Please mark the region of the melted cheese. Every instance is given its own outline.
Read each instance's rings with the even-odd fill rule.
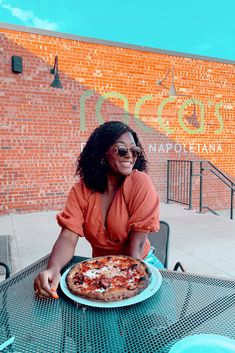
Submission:
[[[85,272],[84,271],[84,275],[90,278],[94,278],[97,277],[97,276],[100,272],[100,270],[96,269],[91,269],[93,270],[89,270]]]

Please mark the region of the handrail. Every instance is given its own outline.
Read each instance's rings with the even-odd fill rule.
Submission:
[[[200,195],[199,208],[199,212],[202,212],[202,208],[206,208],[213,213],[215,213],[215,211],[214,211],[208,207],[204,206],[203,205],[203,171],[208,170],[220,180],[228,187],[229,187],[231,191],[230,200],[230,219],[233,220],[233,202],[235,189],[233,181],[228,178],[222,171],[209,161],[200,161]],[[203,163],[206,163],[216,170],[216,172],[210,168],[207,168],[203,167]],[[223,179],[225,179],[232,185],[230,185]],[[217,174],[218,172],[219,174],[219,175]]]
[[[230,219],[233,220],[233,204],[235,188],[235,184],[233,181],[211,162],[206,160],[198,160],[194,161],[190,160],[167,160],[167,203],[171,201],[188,205],[190,210],[192,207],[192,194],[193,183],[192,181],[194,177],[200,177],[200,188],[199,207],[199,211],[201,214],[203,209],[207,209],[214,214],[219,215],[216,211],[207,206],[203,205],[203,172],[207,170],[217,177],[221,182],[229,188],[231,192],[230,199]],[[200,172],[196,174],[193,171],[193,167],[195,163],[200,163]],[[208,167],[204,166],[205,163],[207,163]]]
[[[232,185],[234,183],[219,169],[213,164],[211,162],[207,161],[204,162],[206,162],[219,172],[222,176],[223,175],[224,178],[228,180]],[[209,169],[209,170],[213,171],[210,169]]]
[[[226,185],[231,189],[234,191],[235,191],[235,188],[227,183],[227,182],[222,179],[222,177],[221,177],[215,173],[212,169],[208,169],[204,168],[204,170],[209,170],[210,171],[218,178]],[[233,185],[233,184],[231,181],[232,185]]]

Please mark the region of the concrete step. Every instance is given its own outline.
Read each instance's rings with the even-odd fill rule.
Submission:
[[[226,219],[232,220],[230,218],[230,209],[225,209],[223,210],[216,210],[216,211],[219,215],[220,216]],[[233,212],[234,214],[233,221],[235,221],[235,208]]]

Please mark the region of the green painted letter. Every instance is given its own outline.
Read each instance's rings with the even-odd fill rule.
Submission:
[[[134,118],[135,122],[139,128],[143,130],[145,132],[151,132],[152,130],[152,129],[143,123],[139,117],[140,110],[143,103],[147,100],[150,100],[154,97],[151,95],[144,95],[146,96],[142,96],[137,102],[135,106],[134,114]]]
[[[96,117],[99,123],[100,124],[104,123],[104,120],[101,114],[101,108],[104,101],[107,98],[114,97],[123,100],[124,104],[124,121],[127,125],[129,121],[129,111],[128,113],[129,106],[128,99],[123,95],[117,92],[108,92],[101,96],[100,96],[96,104]]]
[[[86,90],[80,97],[80,130],[82,131],[86,130],[85,112],[85,102],[87,98],[93,94],[94,94],[95,91],[93,90]]]
[[[180,124],[184,131],[188,132],[190,134],[204,133],[204,107],[203,103],[199,100],[192,99],[188,99],[182,104],[179,110],[178,115],[179,120]],[[197,129],[192,130],[185,125],[183,118],[183,112],[186,106],[190,104],[192,104],[193,101],[196,106],[197,103],[200,107],[200,116],[201,118],[200,123],[200,127]]]
[[[222,117],[220,114],[219,110],[220,108],[223,104],[224,103],[220,102],[216,104],[215,107],[215,112],[217,117],[220,124],[220,125],[219,129],[215,131],[215,134],[219,134],[223,131],[224,125]]]
[[[160,125],[160,126],[165,132],[170,134],[174,133],[174,130],[170,129],[169,127],[164,124],[162,117],[162,112],[164,108],[165,105],[169,102],[171,102],[175,100],[175,97],[169,97],[164,99],[163,99],[158,108],[158,121]]]

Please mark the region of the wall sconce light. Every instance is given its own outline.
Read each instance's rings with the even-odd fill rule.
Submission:
[[[13,72],[19,74],[17,73],[22,73],[23,71],[23,62],[22,57],[13,55],[11,58],[12,70]]]
[[[185,118],[188,123],[196,128],[199,128],[200,126],[197,115],[196,111],[196,107],[194,99],[189,96],[182,94],[177,94],[174,84],[174,67],[172,66],[173,67],[169,69],[165,76],[162,80],[157,80],[157,85],[165,88],[170,90],[168,92],[169,96],[184,96],[190,98],[193,104],[193,111],[191,115],[187,116]],[[162,83],[166,80],[170,73],[171,73],[171,83],[169,88]]]
[[[50,73],[55,75],[54,78],[53,82],[50,85],[51,87],[58,88],[62,89],[63,87],[61,83],[59,78],[58,63],[58,56],[56,55],[55,57],[54,66],[51,70],[50,68]]]
[[[157,85],[160,86],[165,87],[163,88],[169,89],[169,96],[177,96],[177,94],[174,84],[174,69],[172,65],[172,68],[168,70],[168,71],[165,77],[161,80],[157,80]],[[163,83],[167,78],[170,73],[171,71],[171,83],[169,88],[164,85]]]

